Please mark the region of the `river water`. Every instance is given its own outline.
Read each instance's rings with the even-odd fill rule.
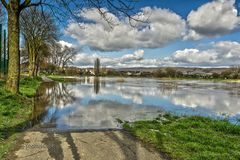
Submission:
[[[35,105],[33,114],[33,118],[36,126],[45,128],[66,129],[115,129],[120,128],[117,119],[129,121],[153,119],[163,112],[170,112],[182,116],[188,116],[195,115],[216,118],[223,118],[228,120],[232,123],[237,123],[240,116],[240,83],[214,83],[210,81],[171,80],[164,80],[140,78],[109,78],[105,77],[101,78],[86,77],[84,78],[79,78],[79,82],[75,83],[45,83],[39,88],[38,93],[35,99]]]

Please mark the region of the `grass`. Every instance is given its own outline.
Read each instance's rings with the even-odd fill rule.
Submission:
[[[222,82],[236,83],[240,83],[240,79],[229,79],[225,80],[222,80]]]
[[[49,78],[57,82],[77,82],[80,80],[74,77],[69,77],[58,75],[49,75],[51,76],[46,76]]]
[[[233,160],[240,160],[240,126],[233,125],[228,122],[220,120],[213,120],[209,118],[197,117],[185,117],[179,118],[168,114],[151,121],[139,121],[131,123],[124,123],[123,127],[135,136],[143,141],[151,144],[157,148],[160,152],[164,154],[168,157],[172,159],[201,160],[201,159],[208,160],[226,160],[224,159]]]
[[[29,117],[32,111],[33,103],[33,98],[36,93],[36,91],[39,86],[41,82],[41,78],[23,78],[20,82],[20,94],[18,95],[14,95],[4,90],[4,86],[5,82],[4,81],[0,81],[0,159],[3,159],[4,155],[6,155],[12,148],[15,142],[17,136],[19,132],[21,132],[26,126],[29,119]]]

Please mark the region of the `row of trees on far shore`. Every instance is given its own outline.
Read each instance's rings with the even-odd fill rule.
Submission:
[[[145,77],[152,78],[150,77],[161,78],[187,78],[208,79],[240,79],[240,67],[235,67],[218,70],[217,72],[214,72],[214,69],[195,69],[193,68],[188,70],[192,70],[193,71],[182,71],[182,69],[173,68],[169,67],[165,68],[161,68],[157,70],[151,71],[126,71],[128,70],[123,71],[116,69],[111,68],[101,67],[97,65],[97,59],[95,62],[95,68],[85,68],[69,67],[65,67],[64,70],[59,70],[59,69],[54,72],[55,74],[77,76],[75,75],[84,76],[92,76],[96,75],[96,69],[97,71],[97,75],[100,76],[113,76],[134,77]],[[199,72],[194,70],[200,70]]]

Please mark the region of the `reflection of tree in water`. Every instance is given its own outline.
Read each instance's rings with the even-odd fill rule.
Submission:
[[[228,84],[225,90],[228,90],[228,94],[231,96],[234,96],[239,98],[240,96],[240,84],[238,83],[231,83],[233,84]]]
[[[100,82],[99,77],[94,77],[94,91],[97,95],[99,93],[100,89]]]
[[[44,83],[38,90],[34,100],[35,101],[34,105],[32,118],[33,118],[35,122],[39,122],[39,121],[45,112],[47,106],[53,106],[57,108],[62,108],[67,105],[73,103],[74,99],[73,95],[72,94],[69,90],[64,83]],[[54,113],[51,114],[54,115]],[[55,112],[57,111],[56,109]]]
[[[178,84],[176,82],[172,82],[166,83],[168,82],[162,82],[164,83],[160,83],[160,89],[162,93],[162,94],[167,96],[171,95],[176,91],[178,90]]]
[[[32,114],[32,118],[35,120],[37,120],[41,114],[45,111],[45,105],[46,107],[49,103],[49,101],[47,97],[46,96],[49,88],[52,88],[54,85],[54,83],[45,83],[45,84],[40,86],[37,91],[36,95],[34,99],[34,106]]]
[[[52,90],[52,92],[49,97],[50,97],[51,100],[50,103],[57,107],[63,107],[67,105],[68,104],[72,103],[74,101],[74,97],[73,96],[69,90],[64,83],[58,83],[58,84],[54,86],[51,90]]]

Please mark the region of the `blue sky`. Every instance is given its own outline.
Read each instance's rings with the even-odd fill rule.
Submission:
[[[208,2],[212,2],[209,0],[149,0],[144,0],[137,3],[137,8],[141,8],[147,6],[155,6],[161,8],[165,8],[171,10],[176,13],[180,15],[184,18],[186,18],[189,13],[193,10],[195,10],[200,6]]]
[[[75,60],[74,64],[78,66],[91,66],[94,58],[99,57],[102,61],[103,65],[111,67],[150,67],[173,66],[192,66],[215,67],[235,65],[240,64],[240,37],[240,19],[237,15],[237,11],[240,6],[239,1],[231,0],[150,0],[143,0],[136,4],[135,11],[148,16],[150,15],[148,28],[144,31],[140,31],[136,29],[132,29],[128,27],[126,22],[113,15],[108,15],[121,24],[116,29],[110,30],[103,21],[94,8],[81,11],[79,15],[88,20],[95,21],[94,25],[86,22],[80,24],[84,26],[85,31],[81,28],[77,27],[76,23],[70,22],[62,29],[65,33],[62,40],[79,49],[78,55]]]

